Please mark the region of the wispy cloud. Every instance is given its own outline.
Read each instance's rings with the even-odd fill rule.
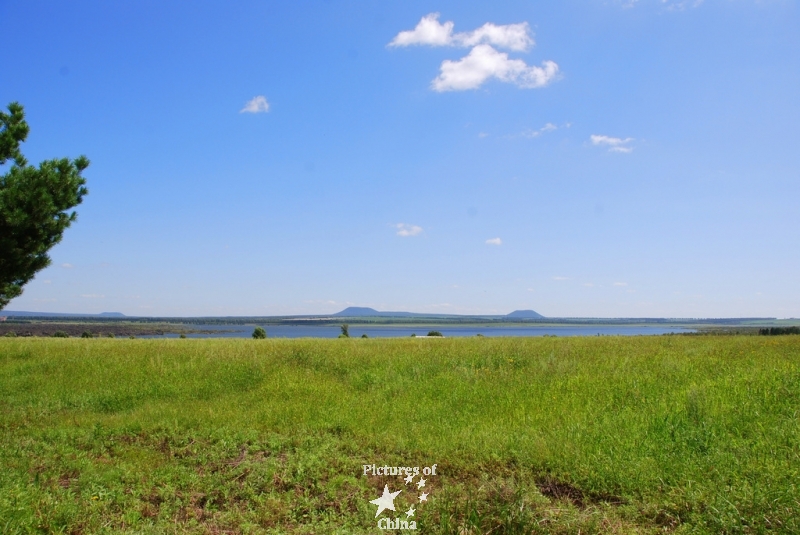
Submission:
[[[410,224],[403,223],[399,223],[392,226],[397,229],[396,235],[406,237],[414,236],[418,235],[423,232],[423,228],[419,226]]]
[[[533,138],[538,137],[544,133],[556,130],[559,128],[555,124],[547,122],[543,127],[535,130],[533,129],[528,129],[524,130],[517,135],[506,136],[510,138],[518,137]],[[565,127],[566,128],[570,127],[567,124]]]
[[[634,138],[620,138],[603,135],[591,135],[590,138],[592,144],[596,146],[603,146],[608,147],[609,152],[629,153],[633,151],[633,147],[629,146],[630,143],[634,141]]]
[[[622,287],[627,286],[627,283],[625,282],[615,282],[614,281],[613,286]]]
[[[656,0],[652,2],[640,2],[640,0],[616,0],[616,4],[620,5],[624,9],[628,9],[633,8],[639,5],[650,4],[656,4],[669,11],[683,11],[689,8],[694,8],[698,7],[704,3],[704,0]]]
[[[265,96],[256,96],[245,104],[244,108],[240,109],[240,113],[265,113],[269,111],[270,106]]]
[[[535,43],[527,22],[505,25],[487,23],[475,30],[469,32],[453,33],[454,23],[450,21],[439,23],[439,13],[432,13],[423,17],[413,30],[400,31],[388,45],[392,47],[405,47],[415,45],[464,47],[472,48],[468,55],[458,60],[444,60],[440,66],[440,74],[431,82],[431,88],[438,92],[476,89],[489,79],[494,78],[507,83],[512,83],[522,88],[536,88],[543,87],[558,77],[559,66],[554,61],[544,61],[541,66],[530,66],[520,59],[510,59],[507,53],[500,52],[494,47],[519,52],[528,51]]]
[[[68,263],[63,263],[62,262],[61,267],[67,269],[72,269],[74,266],[72,264]]]
[[[94,299],[105,298],[105,295],[99,294],[81,294],[80,297],[85,298]]]
[[[704,0],[660,0],[661,4],[669,11],[682,11],[688,8],[694,8],[698,7],[704,3]]]
[[[497,237],[497,238],[488,239],[484,242],[489,245],[494,245],[498,246],[502,245],[502,241],[501,238]]]
[[[555,276],[554,275],[553,280],[560,281],[568,280],[568,277],[559,276]]]

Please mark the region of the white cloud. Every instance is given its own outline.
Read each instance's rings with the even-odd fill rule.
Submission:
[[[398,229],[396,234],[399,236],[406,237],[415,236],[421,233],[424,230],[420,226],[403,223],[400,223],[392,226]]]
[[[442,24],[438,22],[439,13],[430,13],[422,18],[414,30],[401,31],[389,44],[389,46],[398,46],[421,45],[444,46],[452,44],[454,23],[449,21]]]
[[[623,282],[615,282],[614,281],[613,286],[622,287],[627,286],[627,283]]]
[[[269,104],[264,96],[256,96],[245,104],[244,108],[240,109],[240,113],[264,113],[269,111]]]
[[[52,280],[48,279],[43,281],[41,281],[45,284],[51,284],[52,282]]]
[[[95,299],[96,298],[105,298],[105,295],[99,294],[81,294],[80,297],[85,298]]]
[[[502,241],[501,238],[497,237],[498,238],[487,239],[485,243],[489,245],[494,245],[498,246],[502,245]]]
[[[414,30],[402,31],[390,42],[388,46],[401,47],[416,45],[470,47],[480,44],[490,44],[516,51],[525,51],[535,44],[530,32],[530,28],[527,22],[505,25],[496,25],[492,23],[487,23],[472,32],[453,33],[454,24],[451,20],[440,24],[438,20],[440,13],[431,13],[421,18]]]
[[[74,267],[72,264],[68,263],[63,263],[62,262],[61,267],[66,269],[70,269]]]
[[[486,23],[481,27],[471,32],[461,33],[455,35],[453,40],[462,46],[473,46],[486,43],[516,51],[526,51],[535,44],[533,39],[530,34],[530,29],[527,22],[504,25],[496,25],[492,23]]]
[[[439,92],[458,90],[476,89],[490,78],[496,78],[504,82],[513,83],[522,88],[536,88],[543,87],[556,78],[559,68],[555,62],[549,61],[543,61],[542,67],[534,66],[529,66],[521,59],[509,59],[508,54],[500,52],[488,45],[483,44],[474,47],[468,55],[457,61],[446,60],[442,62],[439,75],[431,84],[432,89]]]
[[[543,133],[544,132],[555,130],[559,127],[551,123],[547,123],[540,129]]]
[[[509,59],[508,55],[497,51],[495,47],[520,52],[528,51],[535,43],[527,22],[504,25],[498,25],[488,22],[477,29],[469,32],[453,33],[454,25],[453,21],[439,22],[439,13],[430,13],[422,18],[413,30],[400,31],[387,46],[396,47],[404,47],[414,45],[447,46],[472,48],[469,54],[457,61],[445,60],[440,67],[440,74],[431,84],[432,89],[441,92],[446,91],[475,89],[492,77],[505,82],[513,83],[522,88],[537,88],[545,86],[557,76],[559,68],[554,61],[544,61],[541,67],[528,65],[521,59]]]
[[[627,138],[623,139],[604,135],[591,135],[590,138],[592,144],[598,146],[607,146],[610,152],[630,153],[634,149],[628,145],[635,139],[633,138]]]

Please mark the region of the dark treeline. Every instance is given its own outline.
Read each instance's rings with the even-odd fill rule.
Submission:
[[[800,334],[800,326],[793,326],[789,327],[777,327],[763,328],[759,329],[759,335],[779,335]]]

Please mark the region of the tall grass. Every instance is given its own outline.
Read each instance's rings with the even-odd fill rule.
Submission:
[[[293,340],[182,340],[0,339],[0,532],[231,532],[374,533],[375,482],[361,477],[360,464],[383,461],[438,463],[442,470],[440,496],[419,520],[426,533],[635,532],[800,533],[800,337],[653,337]]]

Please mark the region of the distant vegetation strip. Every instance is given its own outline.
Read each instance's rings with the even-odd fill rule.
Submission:
[[[791,327],[775,327],[765,328],[759,329],[759,335],[768,335],[772,336],[777,335],[783,335],[800,334],[800,326],[793,326]]]

